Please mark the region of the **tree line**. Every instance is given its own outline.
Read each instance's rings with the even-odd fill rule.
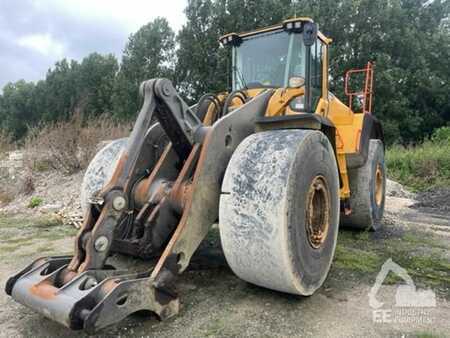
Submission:
[[[49,69],[44,79],[35,83],[22,80],[6,85],[0,98],[0,127],[12,133],[15,139],[23,138],[29,127],[41,122],[66,119],[76,112],[88,117],[107,114],[119,119],[133,119],[141,104],[138,92],[139,84],[144,80],[157,77],[166,77],[172,80],[180,92],[189,102],[193,102],[206,92],[218,92],[226,90],[229,84],[229,51],[219,46],[218,37],[229,32],[245,31],[276,23],[293,16],[310,16],[318,23],[321,31],[332,39],[330,62],[330,88],[337,96],[343,99],[343,76],[346,69],[364,66],[368,60],[376,61],[374,113],[383,121],[386,137],[389,142],[408,143],[423,139],[436,128],[450,123],[450,23],[449,18],[450,2],[445,0],[215,0],[188,0],[185,10],[187,21],[176,35],[165,18],[156,18],[129,36],[120,61],[113,55],[90,54],[80,61],[62,59]]]

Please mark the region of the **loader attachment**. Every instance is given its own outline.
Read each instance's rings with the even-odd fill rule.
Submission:
[[[39,259],[8,280],[5,292],[17,301],[70,328],[94,331],[117,322],[136,311],[147,310],[154,312],[163,320],[179,312],[179,301],[175,286],[176,277],[187,268],[192,256],[212,225],[218,218],[219,201],[222,179],[231,155],[242,140],[255,131],[255,120],[263,115],[273,91],[268,89],[209,126],[205,126],[179,96],[169,80],[155,79],[144,82],[141,86],[144,102],[125,150],[121,155],[110,180],[98,193],[85,216],[83,224],[75,240],[74,256],[49,257]],[[156,265],[143,272],[117,271],[105,262],[112,251],[147,257],[158,257]],[[151,147],[151,131],[161,127],[170,142],[156,162],[150,159]],[[159,123],[157,127],[151,125],[154,115]]]
[[[179,309],[179,301],[177,297],[155,288],[147,273],[141,274],[109,269],[89,270],[78,275],[61,287],[57,286],[58,274],[66,268],[72,257],[67,256],[40,258],[8,281],[6,292],[17,301],[74,330],[84,329],[89,332],[93,332],[97,329],[113,324],[125,318],[131,313],[142,310],[150,310],[163,319],[167,318],[177,313]]]

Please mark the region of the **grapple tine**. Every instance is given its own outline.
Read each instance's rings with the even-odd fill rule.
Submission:
[[[16,274],[10,277],[7,282],[5,288],[5,292],[9,295],[11,295],[13,287],[17,280],[27,274],[31,273],[35,270],[40,268],[43,264],[50,263],[57,266],[62,265],[66,265],[71,261],[71,256],[51,256],[49,257],[40,257]]]
[[[179,298],[156,288],[150,278],[145,278],[131,279],[118,282],[109,292],[90,312],[86,312],[86,317],[84,317],[84,324],[83,328],[88,332],[94,332],[99,329],[118,322],[125,318],[132,313],[143,310],[147,310],[157,314],[160,319],[163,320],[175,315],[179,312]],[[115,279],[113,278],[103,282],[103,287],[106,288],[115,283]]]

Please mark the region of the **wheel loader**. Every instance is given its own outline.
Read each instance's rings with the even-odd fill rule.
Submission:
[[[372,115],[373,64],[346,72],[345,91],[348,97],[348,105],[342,102],[328,90],[329,48],[331,40],[321,33],[311,18],[293,18],[279,24],[250,32],[227,34],[219,39],[224,48],[230,48],[232,57],[231,88],[227,92],[203,95],[195,106],[188,106],[168,79],[151,79],[140,84],[144,103],[129,138],[112,142],[97,154],[86,171],[81,194],[85,212],[83,224],[76,238],[73,255],[45,257],[36,260],[8,280],[5,292],[20,303],[72,329],[92,332],[117,322],[137,311],[146,310],[155,313],[161,320],[179,313],[180,300],[176,290],[176,277],[186,270],[193,255],[213,224],[218,224],[223,252],[230,269],[244,281],[266,288],[296,295],[311,296],[322,284],[327,276],[334,254],[339,226],[375,230],[379,228],[385,201],[385,173],[382,124]],[[117,270],[107,262],[111,253],[119,253],[156,261],[147,271],[135,272]],[[362,86],[355,89],[352,80],[357,75],[364,77]]]

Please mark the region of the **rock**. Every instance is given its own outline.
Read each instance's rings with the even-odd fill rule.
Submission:
[[[56,212],[63,208],[63,204],[61,203],[52,203],[54,204],[49,204],[43,205],[40,209],[41,212],[47,213]]]
[[[397,197],[404,198],[413,199],[415,198],[415,194],[409,191],[405,188],[399,183],[389,179],[387,179],[386,184],[386,196],[393,197]]]

